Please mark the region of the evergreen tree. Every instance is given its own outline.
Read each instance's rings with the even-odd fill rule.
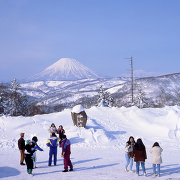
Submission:
[[[98,105],[96,106],[101,107],[106,107],[108,106],[107,102],[106,104],[105,93],[102,85],[101,84],[98,94],[98,104],[97,102]]]
[[[105,92],[105,101],[108,106],[109,107],[113,107],[114,101],[114,100],[111,96],[109,92]]]
[[[0,115],[3,115],[4,113],[4,107],[2,97],[0,95]]]
[[[11,82],[11,86],[10,88],[8,104],[7,113],[8,114],[12,116],[17,116],[21,115],[26,116],[27,114],[28,107],[28,103],[27,96],[22,94],[20,84],[18,83],[16,79],[15,79]]]
[[[104,92],[103,86],[101,84],[98,94],[99,99],[98,97],[98,99],[97,106],[100,107],[112,107],[114,102],[114,101],[109,92]]]
[[[8,95],[9,91],[8,88],[8,84],[1,83],[0,86],[0,114],[3,115],[1,114],[6,114],[6,110],[8,99]]]
[[[138,94],[136,98],[135,102],[138,108],[139,107],[141,110],[143,108],[146,103],[145,93],[143,92],[141,87],[139,87],[138,92]]]

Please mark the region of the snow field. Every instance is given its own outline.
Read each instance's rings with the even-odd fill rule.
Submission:
[[[123,107],[121,108],[93,107],[90,109],[85,109],[88,116],[88,119],[86,128],[79,128],[74,126],[71,117],[71,109],[67,109],[62,112],[43,115],[39,115],[32,117],[14,117],[4,116],[0,117],[0,157],[1,161],[0,170],[0,178],[5,179],[30,179],[26,172],[26,167],[19,165],[20,156],[17,145],[20,133],[25,131],[25,139],[31,139],[35,134],[38,138],[38,143],[40,147],[44,149],[44,152],[37,152],[37,164],[38,168],[33,171],[34,175],[33,179],[52,179],[61,176],[61,178],[66,180],[73,179],[124,179],[142,179],[146,178],[151,179],[157,178],[152,176],[152,172],[151,155],[149,151],[155,141],[158,141],[163,149],[162,157],[163,161],[161,168],[161,177],[158,179],[180,179],[180,165],[179,161],[180,135],[180,107],[175,106],[173,107],[167,107],[160,109],[155,109],[151,108],[147,109],[139,109],[135,107],[127,108]],[[61,148],[58,149],[58,165],[49,167],[47,166],[48,162],[48,156],[49,150],[46,146],[46,142],[49,137],[48,129],[53,121],[57,128],[61,125],[63,125],[67,136],[70,140],[72,144],[71,148],[72,152],[71,157],[75,172],[62,173],[63,167],[63,162],[60,154]],[[146,165],[147,177],[139,176],[138,178],[134,173],[124,172],[125,160],[124,154],[125,144],[132,134],[136,139],[141,137],[146,147],[146,149],[148,158],[145,164]],[[135,170],[135,163],[132,169]],[[139,172],[142,176],[142,171]],[[74,110],[78,111],[78,108]]]

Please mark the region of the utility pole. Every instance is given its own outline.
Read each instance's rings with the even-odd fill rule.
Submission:
[[[131,71],[131,102],[133,106],[134,104],[134,95],[133,91],[134,89],[133,76],[133,64],[132,55],[131,58],[124,58],[126,59],[130,59]]]

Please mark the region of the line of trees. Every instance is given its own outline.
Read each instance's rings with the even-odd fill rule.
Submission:
[[[44,114],[48,112],[52,112],[50,110],[51,108],[47,106],[43,105],[38,105],[38,102],[34,101],[30,101],[30,98],[23,92],[21,87],[17,79],[13,79],[10,85],[8,84],[1,83],[0,86],[0,115],[20,116],[33,116],[39,114]]]
[[[71,108],[78,104],[82,104],[84,108],[89,108],[93,106],[104,107],[119,107],[126,106],[124,107],[136,106],[139,108],[150,108],[148,107],[160,108],[168,105],[172,106],[173,105],[180,105],[180,90],[175,95],[169,94],[161,87],[159,89],[159,94],[151,98],[147,98],[145,93],[139,84],[134,92],[134,100],[133,105],[131,101],[130,85],[126,84],[117,92],[112,94],[108,91],[104,89],[102,85],[100,86],[99,90],[95,96],[85,96],[73,102],[66,102],[62,104],[57,104],[53,106],[43,103],[39,103],[38,99],[33,99],[25,93],[16,79],[14,79],[10,84],[6,84],[0,83],[0,115],[21,116],[33,116],[39,114],[44,114],[62,111],[67,108]],[[62,98],[66,95],[64,94]],[[44,100],[46,99],[44,96]]]

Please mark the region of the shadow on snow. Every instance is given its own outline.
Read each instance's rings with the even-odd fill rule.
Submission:
[[[115,163],[113,164],[101,165],[90,167],[86,167],[76,168],[75,171],[80,171],[93,169],[97,169],[109,167],[121,164],[119,163]]]
[[[5,166],[6,167],[0,167],[0,178],[10,177],[20,175],[21,172],[18,170],[14,168]]]
[[[94,159],[82,160],[76,162],[72,162],[73,164],[73,165],[87,162],[98,160],[103,159],[101,158],[96,158]]]
[[[161,176],[165,176],[174,174],[179,173],[180,173],[180,165],[178,164],[169,164],[171,165],[167,165],[161,166]]]

